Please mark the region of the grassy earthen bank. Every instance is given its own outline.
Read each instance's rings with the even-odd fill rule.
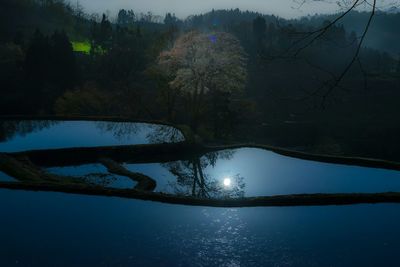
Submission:
[[[131,189],[116,189],[92,186],[82,185],[47,183],[32,183],[0,182],[0,188],[4,189],[51,192],[56,192],[95,196],[114,197],[153,201],[164,203],[197,206],[224,207],[262,207],[285,206],[317,206],[340,205],[367,204],[392,203],[400,203],[400,193],[393,192],[370,194],[360,194],[356,193],[350,194],[313,194],[291,195],[268,196],[260,197],[248,197],[236,199],[211,199],[187,197],[168,194],[142,191]]]

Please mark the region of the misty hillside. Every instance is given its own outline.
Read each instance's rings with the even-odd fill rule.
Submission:
[[[160,56],[171,48],[180,37],[191,32],[202,32],[206,34],[228,33],[237,38],[246,55],[246,79],[243,90],[209,95],[199,119],[205,123],[200,128],[205,138],[222,138],[258,140],[285,146],[312,146],[315,150],[334,149],[336,153],[349,153],[354,150],[366,154],[376,153],[376,146],[365,147],[362,143],[366,140],[395,139],[398,133],[398,105],[400,74],[400,66],[396,44],[400,37],[397,25],[400,18],[400,14],[380,13],[376,17],[356,63],[352,65],[339,87],[331,91],[329,85],[347,66],[355,52],[366,13],[353,12],[342,22],[332,27],[325,35],[303,49],[300,45],[295,45],[303,36],[298,32],[309,32],[328,24],[335,17],[318,15],[295,20],[289,20],[236,9],[232,10],[213,10],[204,14],[195,14],[182,21],[170,13],[162,17],[151,13],[137,13],[133,10],[120,10],[117,15],[108,17],[104,14],[86,14],[80,5],[66,5],[63,1],[7,0],[1,2],[0,17],[1,93],[8,96],[1,99],[0,114],[47,114],[122,115],[142,119],[152,119],[167,120],[179,123],[187,123],[190,119],[185,111],[185,99],[179,92],[170,90],[172,75],[162,71],[159,64]],[[295,134],[290,128],[303,125]],[[383,136],[382,129],[390,129]]]
[[[89,27],[87,23],[92,19],[101,20],[101,14],[93,15],[85,14],[82,6],[78,5],[66,5],[61,1],[55,1],[52,5],[50,0],[45,5],[46,1],[34,0],[5,0],[0,3],[1,7],[0,12],[0,29],[1,33],[0,37],[4,40],[9,40],[15,37],[16,33],[25,33],[29,36],[36,28],[40,28],[43,32],[50,32],[61,28],[67,31],[69,35],[78,38],[88,33]],[[195,14],[180,22],[186,25],[197,26],[207,28],[213,25],[225,26],[233,23],[243,23],[250,22],[259,16],[263,16],[266,20],[268,24],[271,23],[283,25],[292,24],[296,26],[305,25],[311,27],[317,27],[321,25],[326,21],[332,21],[338,15],[317,15],[309,16],[298,19],[286,20],[277,16],[265,15],[259,13],[234,9],[236,10],[217,10],[203,14]],[[397,26],[400,22],[400,13],[392,10],[396,8],[394,7],[387,12],[378,12],[370,29],[365,45],[369,47],[389,52],[396,56],[400,51],[396,43],[400,36],[400,31]],[[355,31],[359,36],[363,30],[368,17],[368,13],[352,11],[340,22],[348,32]],[[136,20],[152,20],[162,24],[164,19],[164,14],[147,15],[149,14],[136,14]]]
[[[378,12],[374,18],[373,23],[369,30],[369,32],[365,42],[365,46],[385,51],[390,53],[394,56],[399,56],[400,50],[398,43],[400,34],[400,30],[398,26],[400,23],[400,13],[396,11],[397,12]],[[355,31],[359,36],[365,28],[365,23],[368,19],[369,14],[366,12],[350,12],[341,22],[347,31]],[[308,17],[300,20],[300,22],[309,25],[314,26],[322,23],[326,20],[333,20],[336,15],[315,15],[317,16]]]

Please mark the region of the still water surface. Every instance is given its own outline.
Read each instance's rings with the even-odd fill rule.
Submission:
[[[38,149],[49,149],[75,147],[84,147],[141,144],[171,142],[178,142],[184,140],[183,136],[180,131],[170,126],[142,123],[120,122],[90,121],[0,121],[0,152],[13,152]]]
[[[192,195],[194,183],[196,195],[202,196],[201,191],[205,191],[211,196],[223,197],[260,196],[287,194],[318,193],[370,193],[400,191],[400,171],[333,164],[304,160],[283,156],[267,150],[251,148],[244,148],[220,152],[206,155],[199,159],[163,164],[124,164],[129,170],[143,173],[157,180],[157,186],[156,191]],[[200,168],[204,178],[204,187],[202,185]]]
[[[261,208],[243,208],[237,209],[194,207],[112,198],[71,195],[66,194],[0,190],[0,238],[0,266],[308,266],[398,266],[398,252],[400,248],[400,205],[364,205],[317,207]]]

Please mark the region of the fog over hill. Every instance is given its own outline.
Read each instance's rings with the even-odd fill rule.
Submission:
[[[287,18],[291,18],[305,16],[309,14],[322,13],[332,13],[338,11],[339,9],[336,3],[329,2],[327,3],[318,1],[306,4],[301,7],[293,0],[204,0],[200,1],[196,0],[152,0],[148,1],[136,0],[116,0],[112,1],[106,0],[79,0],[79,3],[85,8],[87,12],[96,12],[100,13],[107,9],[114,15],[120,8],[132,9],[138,12],[146,12],[150,11],[158,15],[162,15],[168,12],[174,13],[180,18],[185,18],[190,15],[207,12],[213,9],[233,9],[237,8],[244,10],[254,11],[267,14],[272,14]],[[76,0],[71,0],[71,3],[76,3]]]

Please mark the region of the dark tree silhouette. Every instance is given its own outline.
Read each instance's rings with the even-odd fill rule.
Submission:
[[[260,41],[265,38],[266,30],[266,21],[264,17],[258,16],[257,18],[253,20],[253,32],[257,41]]]
[[[70,89],[74,87],[77,81],[77,69],[74,55],[72,50],[72,46],[64,30],[60,32],[56,31],[50,38],[44,35],[37,29],[32,39],[31,43],[27,51],[25,61],[25,76],[26,86],[30,88],[28,92],[29,100],[26,105],[38,105],[41,110],[51,110],[52,106],[48,103],[53,103],[66,89]],[[32,111],[36,107],[31,107]]]
[[[112,36],[112,27],[110,22],[105,14],[103,14],[102,17],[101,23],[100,23],[99,42],[104,48],[108,48],[111,46]]]
[[[44,96],[45,92],[44,88],[49,77],[49,73],[51,68],[51,46],[48,38],[41,33],[40,30],[36,30],[31,41],[31,43],[26,53],[25,62],[25,72],[26,86],[29,86],[29,90],[27,92],[27,97],[31,100],[25,103],[27,109],[32,111],[36,109],[36,106],[43,108],[45,104]]]
[[[133,11],[134,10],[128,10],[122,9],[118,12],[117,19],[117,24],[121,26],[126,26],[133,25],[135,21],[135,15]]]
[[[72,88],[76,84],[77,76],[77,71],[76,62],[71,43],[65,31],[60,31],[62,32],[55,31],[51,38],[52,52],[51,50],[53,64],[52,69],[53,76],[52,78],[54,83],[57,83],[58,87],[63,91]]]
[[[165,24],[171,27],[172,25],[172,27],[177,26],[177,25],[179,22],[178,18],[174,15],[176,14],[167,13],[164,19],[164,24]]]

